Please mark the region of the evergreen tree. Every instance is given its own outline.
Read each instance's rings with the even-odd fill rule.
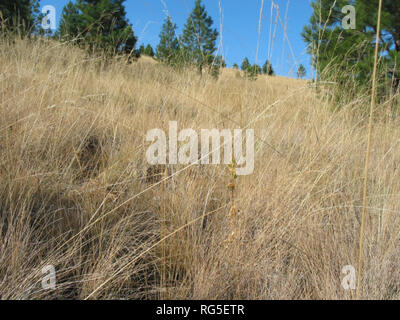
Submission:
[[[374,57],[375,37],[377,22],[378,0],[338,0],[334,2],[327,0],[315,0],[312,5],[314,11],[309,24],[304,29],[302,35],[308,45],[309,51],[313,57],[313,66],[316,70],[319,79],[336,81],[341,88],[348,87],[351,81],[358,88],[368,85],[372,74]],[[392,78],[393,82],[398,85],[399,69],[394,67],[399,64],[400,58],[400,1],[384,1],[382,11],[382,18],[380,40],[380,47],[381,55],[379,69],[380,74],[383,78],[388,75]],[[342,13],[342,8],[349,4],[355,6],[356,18],[356,24],[355,29],[343,29],[342,21],[346,14]]]
[[[400,68],[398,67],[400,59],[400,1],[384,1],[383,4],[384,14],[383,25],[383,29],[390,35],[391,39],[389,38],[389,46],[390,44],[390,39],[395,47],[391,46],[391,50],[388,50],[389,57],[388,66],[388,74],[391,79],[392,83],[393,89],[397,90],[399,88],[400,80]]]
[[[6,31],[13,32],[17,32],[23,35],[31,33],[37,31],[37,26],[40,20],[41,15],[39,15],[39,0],[4,0],[0,2],[0,32],[2,33]],[[2,30],[3,26],[4,26],[6,30]]]
[[[267,75],[271,75],[271,76],[275,74],[271,63],[270,64],[269,60],[266,60],[265,64],[263,66],[262,72]]]
[[[58,34],[63,39],[79,39],[77,42],[86,46],[93,51],[101,51],[107,54],[123,53],[131,53],[134,49],[136,41],[132,28],[127,19],[124,5],[123,4],[124,0],[77,0],[76,4],[68,3],[63,12]]]
[[[214,52],[216,51],[215,42],[218,36],[217,30],[212,28],[213,22],[212,18],[207,13],[204,5],[202,5],[201,0],[196,0],[195,7],[189,17],[185,25],[181,41],[183,49],[183,56],[187,63],[196,65],[200,73],[201,74],[204,67],[213,67],[214,57]]]
[[[63,38],[66,40],[77,40],[79,37],[81,32],[80,27],[83,23],[82,21],[82,17],[76,5],[70,0],[64,7],[61,16],[60,24],[55,36],[59,38]]]
[[[214,61],[213,64],[218,68],[226,68],[226,63],[222,56],[219,55],[214,57]]]
[[[262,72],[262,70],[260,66],[256,64],[252,65],[250,65],[245,71],[245,76],[251,80],[256,80],[259,74],[260,75]]]
[[[145,49],[143,54],[151,57],[154,57],[155,53],[154,55],[154,51],[151,45],[149,44],[148,44]]]
[[[213,60],[209,68],[210,68],[211,73],[214,77],[218,77],[220,69],[222,68],[226,68],[226,63],[222,56],[218,55],[219,56],[214,56]]]
[[[301,79],[306,75],[306,70],[305,68],[301,63],[299,67],[298,66],[297,74],[298,78],[302,78]]]
[[[233,65],[233,69],[238,70],[239,68],[240,67],[236,64],[238,63],[234,63]]]
[[[241,70],[244,71],[245,71],[251,66],[247,57],[246,56],[242,62],[241,66]]]
[[[175,63],[178,56],[179,46],[179,42],[176,36],[176,28],[177,30],[176,24],[174,24],[169,16],[168,16],[163,24],[162,29],[160,35],[160,40],[159,44],[156,49],[156,57],[161,61],[168,64],[172,64]]]
[[[138,54],[140,55],[144,54],[145,50],[145,48],[144,44],[141,44],[138,50]]]

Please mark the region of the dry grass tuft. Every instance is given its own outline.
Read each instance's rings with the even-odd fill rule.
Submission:
[[[161,297],[175,299],[354,299],[354,292],[342,289],[342,267],[350,264],[356,267],[362,201],[363,171],[367,124],[365,114],[356,111],[368,100],[366,96],[343,106],[335,113],[329,100],[317,95],[306,81],[261,76],[256,82],[238,78],[233,70],[224,70],[219,80],[189,72],[177,73],[152,61],[141,60],[131,65],[115,60],[107,63],[98,58],[91,58],[75,48],[48,41],[15,40],[14,43],[0,42],[0,295],[2,299],[96,298],[101,299],[156,299]],[[399,200],[400,176],[399,119],[391,114],[387,105],[378,106],[372,138],[365,233],[362,298],[400,299],[400,279],[397,271],[400,265]],[[151,168],[145,160],[147,131],[156,127],[167,131],[169,120],[177,120],[179,128],[194,128],[198,133],[201,128],[235,129],[250,123],[256,134],[254,174],[235,178],[234,199],[227,187],[232,181],[232,174],[226,166],[193,166],[179,172],[183,167]],[[52,263],[57,269],[57,289],[53,291],[41,288],[41,268]],[[231,233],[229,213],[233,206],[236,214],[234,226],[240,225],[240,235],[224,246]]]

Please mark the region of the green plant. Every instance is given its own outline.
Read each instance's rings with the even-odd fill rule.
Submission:
[[[245,75],[248,79],[252,80],[256,80],[257,78],[262,72],[261,67],[256,64],[253,65],[248,67],[245,71]]]
[[[194,9],[189,16],[185,25],[181,39],[181,46],[183,57],[187,64],[196,66],[201,75],[203,68],[213,66],[214,56],[216,49],[215,43],[218,36],[217,30],[212,28],[213,22],[212,18],[208,14],[201,0],[196,0]]]
[[[179,42],[176,33],[177,26],[172,21],[171,17],[167,16],[166,20],[165,20],[161,31],[159,36],[160,40],[158,45],[156,49],[156,56],[158,60],[169,65],[176,65],[178,62],[179,56],[178,58],[179,52]]]
[[[275,73],[273,69],[272,65],[269,60],[266,60],[265,64],[263,65],[262,72],[267,75],[271,75],[269,76],[275,75]]]
[[[91,53],[100,52],[110,56],[119,53],[123,53],[132,54],[137,40],[131,26],[128,21],[123,3],[126,0],[78,0],[75,5],[70,1],[64,8],[62,13],[60,25],[56,35],[60,39],[66,41],[73,41],[84,47],[88,48]]]
[[[241,66],[241,70],[243,71],[247,71],[247,69],[251,66],[249,61],[247,57],[245,57],[242,62]]]
[[[13,1],[4,1],[0,2],[0,33],[3,34],[7,33],[15,35],[18,34],[21,36],[30,36],[31,34],[39,31],[38,25],[39,25],[41,18],[41,14],[39,14],[39,1],[37,0],[25,1],[27,0],[15,0]]]
[[[318,80],[336,83],[334,95],[337,101],[342,95],[347,96],[351,99],[367,90],[371,90],[372,82],[370,81],[374,64],[374,55],[376,24],[376,8],[379,0],[362,1],[337,0],[333,2],[329,0],[312,1],[313,14],[308,25],[304,27],[302,35],[308,46],[308,50],[313,58],[313,66],[317,73]],[[399,82],[398,62],[400,51],[400,3],[396,1],[386,1],[382,8],[382,26],[379,36],[379,49],[382,53],[377,66],[377,76],[381,81],[377,88],[378,99],[383,100],[391,92],[387,88],[397,89]],[[356,21],[354,29],[343,28],[342,21],[345,17],[342,8],[349,4],[355,7]]]
[[[298,66],[297,74],[298,78],[302,79],[306,74],[306,70],[304,66],[301,63],[299,67]]]

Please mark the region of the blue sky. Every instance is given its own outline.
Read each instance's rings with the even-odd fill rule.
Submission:
[[[263,12],[261,22],[261,32],[259,33],[259,20],[262,0],[202,0],[214,21],[214,26],[220,33],[220,26],[222,21],[222,44],[218,38],[219,54],[224,55],[228,68],[234,63],[240,65],[244,57],[248,57],[251,63],[257,62],[261,66],[269,57],[277,75],[296,77],[296,65],[303,64],[307,70],[307,79],[313,76],[310,57],[306,52],[306,45],[301,36],[302,27],[308,22],[312,12],[309,0],[264,0]],[[181,33],[188,16],[193,8],[194,0],[126,0],[125,5],[128,18],[138,39],[138,45],[150,43],[154,48],[158,45],[160,29],[168,12],[178,27],[177,33]],[[40,0],[40,6],[53,5],[56,9],[58,24],[62,9],[69,0]],[[220,11],[219,3],[221,3],[222,17]],[[286,26],[286,38],[283,31]]]

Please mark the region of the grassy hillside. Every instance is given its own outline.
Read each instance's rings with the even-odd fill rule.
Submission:
[[[257,81],[249,81],[237,76],[234,70],[224,70],[218,80],[189,71],[179,73],[146,59],[129,65],[117,60],[106,63],[100,58],[89,57],[79,50],[55,42],[17,40],[0,44],[0,299],[96,298],[101,299],[188,299],[351,299],[356,293],[342,288],[342,268],[347,265],[357,266],[367,119],[362,111],[368,104],[368,97],[361,97],[335,111],[332,105],[306,81],[276,77],[261,76]],[[400,131],[399,119],[391,114],[389,103],[380,106],[374,123],[364,253],[363,298],[400,299],[399,195]],[[202,128],[232,129],[246,127],[255,129],[255,168],[253,174],[236,178],[233,196],[226,186],[232,183],[232,175],[227,165],[197,165],[186,168],[182,165],[150,166],[145,159],[147,131],[157,127],[168,131],[169,120],[177,120],[179,129],[192,128],[198,132]],[[56,267],[57,290],[42,290],[42,267],[50,264]]]

